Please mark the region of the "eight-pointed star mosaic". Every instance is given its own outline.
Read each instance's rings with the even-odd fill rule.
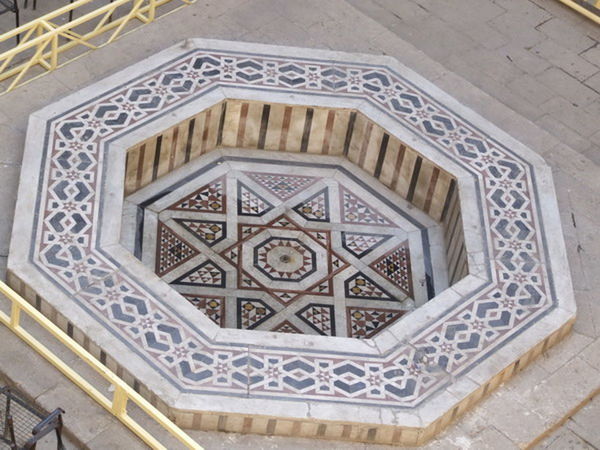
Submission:
[[[185,183],[177,182],[177,173],[171,176],[176,187],[161,182],[158,187],[151,185],[134,195],[135,199],[153,198],[135,227],[145,231],[137,237],[140,251],[136,255],[194,306],[221,327],[360,338],[370,338],[428,299],[425,278],[435,279],[438,287],[445,283],[446,273],[431,273],[432,249],[425,244],[439,237],[439,227],[433,220],[398,201],[391,206],[382,200],[394,195],[375,180],[360,179],[338,166],[321,167],[316,156],[302,163],[273,157],[257,163],[230,160],[225,164],[206,163],[198,176],[189,177]],[[443,254],[434,254],[434,258],[443,260]]]

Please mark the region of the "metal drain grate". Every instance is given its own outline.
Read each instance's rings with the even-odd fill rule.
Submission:
[[[30,449],[35,448],[37,441],[47,434],[55,430],[57,434],[57,448],[62,449],[63,447],[61,438],[62,422],[61,414],[65,412],[60,407],[48,415],[29,403],[15,390],[7,387],[2,387],[0,390],[0,448],[5,447],[15,449]]]

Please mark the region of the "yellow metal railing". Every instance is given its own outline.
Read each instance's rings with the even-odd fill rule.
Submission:
[[[86,52],[107,45],[125,33],[125,27],[134,22],[146,24],[155,20],[158,8],[174,0],[115,0],[61,25],[56,25],[57,21],[68,20],[70,13],[76,13],[95,0],[80,0],[52,12],[10,31],[0,35],[0,45],[7,42],[11,43],[17,35],[21,36],[20,43],[9,50],[0,53],[0,82],[7,80],[11,81],[0,93],[10,91],[18,86],[34,79],[83,55],[81,54],[74,56],[66,53],[77,46],[86,48]],[[175,0],[184,4],[168,12],[174,11],[195,0]],[[38,73],[27,78],[33,69],[37,69]]]
[[[588,4],[590,8],[586,8],[581,2],[577,2],[573,0],[559,0],[564,4],[570,7],[581,14],[587,17],[596,23],[600,24],[600,0],[586,0],[582,3]]]
[[[0,291],[10,302],[11,308],[10,315],[0,310],[0,323],[5,325],[99,404],[116,417],[148,445],[154,449],[166,449],[162,444],[128,414],[127,407],[129,401],[136,405],[188,448],[202,450],[201,446],[197,444],[194,440],[114,373],[101,363],[92,355],[2,281],[0,281]],[[60,342],[84,361],[91,368],[99,374],[114,387],[114,393],[111,400],[103,394],[82,376],[66,364],[39,341],[24,329],[21,324],[21,313],[25,313]]]

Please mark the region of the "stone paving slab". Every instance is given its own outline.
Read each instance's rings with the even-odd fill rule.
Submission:
[[[531,120],[536,120],[541,111],[533,106],[542,99],[550,96],[563,98],[570,104],[560,111],[545,111],[566,128],[562,128],[549,119],[537,123],[560,139],[566,130],[572,130],[573,123],[564,120],[567,113],[572,114],[599,97],[595,82],[600,68],[600,58],[597,53],[598,29],[593,23],[589,24],[573,11],[553,0],[516,2],[512,1],[480,2],[477,7],[470,7],[468,3],[452,4],[453,14],[448,15],[446,6],[450,2],[439,2],[434,5],[422,0],[403,2],[392,8],[387,1],[350,1],[354,6],[380,23],[403,39],[411,43],[485,91],[490,92],[502,102]],[[540,75],[542,80],[547,80],[547,89],[538,96],[532,94],[524,99],[515,94],[515,88],[533,84],[527,79],[528,75]],[[488,32],[482,23],[492,28],[508,42],[497,49],[488,43]],[[481,26],[479,35],[464,23],[453,21],[453,15],[471,18]],[[434,47],[438,40],[423,39],[424,34],[439,36],[444,44],[453,47],[440,56],[438,52],[446,47]],[[473,43],[464,43],[455,34],[473,39]],[[576,149],[583,152],[589,148],[589,140]],[[579,93],[590,87],[588,98],[583,99]],[[414,17],[415,7],[419,10],[418,21]],[[541,75],[550,70],[549,76]],[[561,76],[550,76],[558,72]]]
[[[598,425],[600,422],[600,397],[595,397],[591,402],[582,409],[566,423],[566,427],[582,439],[595,448],[600,448],[600,432],[598,432]]]

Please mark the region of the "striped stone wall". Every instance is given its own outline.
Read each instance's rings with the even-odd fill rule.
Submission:
[[[453,284],[465,277],[468,273],[467,257],[466,253],[460,202],[456,182],[452,180],[442,216],[442,220],[447,261],[449,271],[448,275],[449,285]]]
[[[199,156],[220,147],[258,149],[326,155],[344,156],[412,204],[443,224],[445,231],[451,284],[465,276],[468,270],[456,180],[452,175],[421,155],[356,110],[256,102],[227,99],[128,149],[126,165],[125,196],[129,195],[160,177]]]

